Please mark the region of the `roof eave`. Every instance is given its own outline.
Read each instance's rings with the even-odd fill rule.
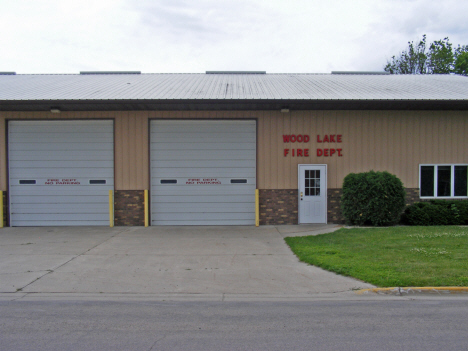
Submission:
[[[290,110],[468,110],[468,100],[338,100],[323,100],[257,99],[242,100],[238,99],[199,99],[185,100],[168,99],[162,100],[156,100],[4,100],[0,100],[0,111],[49,111],[53,107],[65,111],[125,111],[136,110],[165,111],[172,110],[176,111],[195,110],[280,110],[286,108]]]

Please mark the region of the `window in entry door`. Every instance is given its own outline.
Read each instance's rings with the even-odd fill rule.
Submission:
[[[320,170],[305,170],[305,196],[320,196]]]

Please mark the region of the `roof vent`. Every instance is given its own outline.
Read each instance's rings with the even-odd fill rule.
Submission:
[[[16,72],[0,72],[0,75],[16,75]]]
[[[206,71],[206,74],[266,74],[266,71]]]
[[[141,74],[141,71],[80,71],[80,74],[83,75],[96,75],[105,74],[109,75],[128,74]]]
[[[332,71],[331,74],[350,75],[386,75],[390,74],[389,72],[381,71]]]

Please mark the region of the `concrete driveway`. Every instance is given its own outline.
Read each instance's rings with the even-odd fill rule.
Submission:
[[[99,294],[143,294],[157,297],[194,296],[223,298],[227,295],[258,297],[277,296],[309,296],[313,294],[342,292],[373,286],[354,279],[340,276],[300,262],[282,239],[287,236],[312,235],[337,230],[336,225],[310,225],[306,226],[236,226],[173,227],[84,227],[0,228],[0,294],[5,298],[46,295],[65,296],[72,294],[95,296]]]

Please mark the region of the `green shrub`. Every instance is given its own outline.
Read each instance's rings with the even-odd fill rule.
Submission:
[[[398,223],[405,204],[405,198],[406,196],[403,185],[399,178],[387,172],[379,172],[371,171],[369,172],[348,174],[344,179],[343,185],[342,208],[343,214],[348,224],[359,225],[370,224],[376,226],[381,226],[392,225]]]
[[[461,225],[462,224],[468,225],[468,201],[464,200],[466,201],[453,201],[459,212]]]
[[[457,225],[468,224],[468,201],[446,200],[430,200],[430,202],[424,202],[416,203],[406,208],[402,220],[405,224],[412,225]]]

